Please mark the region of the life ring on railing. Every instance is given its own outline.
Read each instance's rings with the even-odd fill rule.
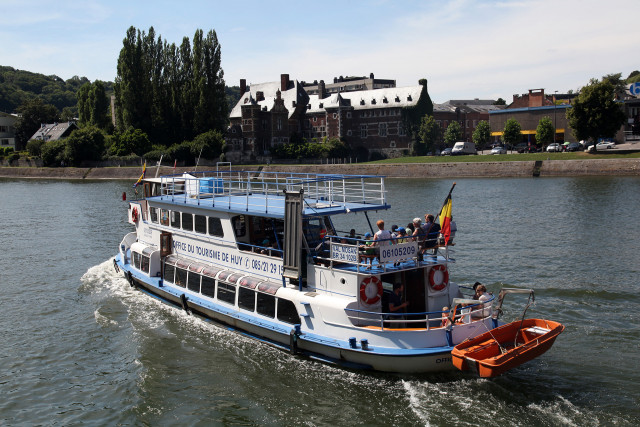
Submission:
[[[138,211],[136,207],[134,206],[132,209],[132,215],[131,213],[132,221],[134,222],[138,222]]]
[[[368,305],[372,305],[376,303],[381,300],[383,293],[383,287],[382,283],[378,277],[371,276],[366,278],[361,282],[360,287],[360,298],[362,302]]]
[[[446,288],[449,280],[448,269],[443,265],[437,265],[432,267],[429,273],[429,285],[432,290],[436,291],[440,291]]]

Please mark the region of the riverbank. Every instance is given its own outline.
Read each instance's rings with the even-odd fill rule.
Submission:
[[[397,164],[386,163],[302,165],[271,165],[267,166],[245,165],[234,166],[234,170],[260,170],[272,172],[323,173],[336,173],[370,175],[380,175],[389,177],[408,178],[482,177],[573,176],[598,176],[623,175],[640,176],[640,159],[600,159],[488,162],[423,163]],[[0,177],[7,178],[79,179],[137,179],[141,172],[141,167],[73,168],[9,167],[0,167]],[[175,173],[172,167],[161,167],[158,175]],[[149,167],[148,176],[156,175],[156,167]],[[180,173],[191,170],[193,168],[177,168],[175,172]],[[204,168],[200,170],[214,169],[210,167]]]

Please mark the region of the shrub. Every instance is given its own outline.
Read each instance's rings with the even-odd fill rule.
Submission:
[[[55,141],[49,141],[42,145],[41,152],[42,161],[44,166],[57,166],[61,164],[64,160],[65,140],[57,140]]]
[[[13,162],[14,161],[18,160],[20,158],[20,154],[18,153],[13,153],[8,156],[7,160],[9,164]]]
[[[44,141],[39,139],[32,139],[27,143],[26,148],[29,153],[30,156],[39,157],[41,154],[41,150],[42,146],[44,143]]]

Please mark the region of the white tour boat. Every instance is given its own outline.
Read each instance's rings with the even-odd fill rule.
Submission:
[[[304,356],[349,367],[391,372],[420,373],[454,369],[451,353],[454,346],[498,326],[491,303],[468,300],[469,291],[449,280],[448,267],[454,260],[449,246],[436,247],[423,256],[418,242],[379,242],[372,252],[363,239],[346,237],[333,226],[332,216],[387,209],[384,177],[329,174],[308,174],[229,171],[189,173],[142,180],[144,198],[128,202],[128,220],[136,229],[124,237],[114,261],[115,271],[121,271],[132,286],[194,314],[223,323],[266,342]],[[404,310],[389,314],[389,300],[394,284],[404,284],[403,298],[412,304]],[[443,307],[453,308],[450,318]]]

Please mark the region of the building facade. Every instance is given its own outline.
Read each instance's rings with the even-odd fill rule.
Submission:
[[[17,117],[10,114],[0,112],[0,148],[11,148],[16,151],[15,130],[15,124]]]

